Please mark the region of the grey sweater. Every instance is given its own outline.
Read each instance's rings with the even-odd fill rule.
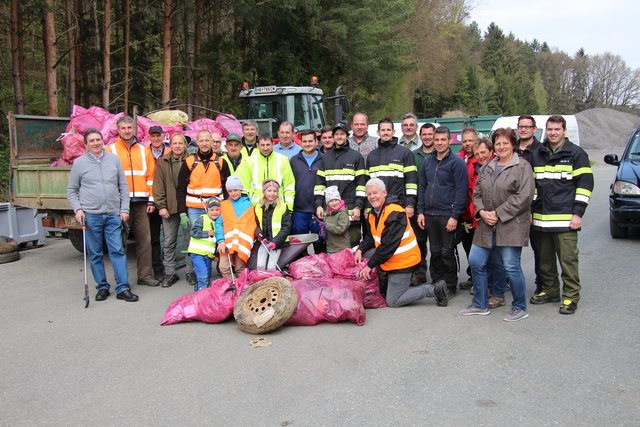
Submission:
[[[67,189],[67,197],[74,212],[81,209],[86,213],[95,214],[105,214],[116,215],[129,212],[129,191],[121,163],[117,156],[111,153],[105,152],[99,161],[93,155],[87,152],[75,160],[72,166]]]

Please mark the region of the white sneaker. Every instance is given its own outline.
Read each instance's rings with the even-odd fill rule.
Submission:
[[[467,316],[478,315],[489,315],[491,311],[487,308],[480,308],[476,307],[473,305],[469,305],[469,306],[459,311],[460,316],[461,315]]]

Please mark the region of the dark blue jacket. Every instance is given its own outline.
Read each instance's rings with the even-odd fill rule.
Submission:
[[[442,160],[437,160],[437,152],[425,160],[419,174],[418,202],[417,213],[435,216],[445,216],[459,220],[466,208],[468,189],[468,177],[467,166],[463,159],[449,151]]]
[[[316,158],[310,168],[307,162],[302,151],[294,155],[290,160],[290,164],[295,180],[295,195],[293,209],[298,212],[315,213],[315,204],[314,187],[318,168],[321,160],[324,154],[319,152]]]

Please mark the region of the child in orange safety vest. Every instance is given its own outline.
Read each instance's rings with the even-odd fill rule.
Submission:
[[[218,251],[220,258],[218,266],[223,277],[232,279],[232,267],[237,277],[245,268],[252,250],[256,225],[255,216],[253,206],[239,177],[232,175],[227,178],[225,187],[230,198],[221,202],[221,215],[216,221],[216,238],[218,242]]]

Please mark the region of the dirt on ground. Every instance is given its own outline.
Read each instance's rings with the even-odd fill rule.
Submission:
[[[587,150],[607,152],[611,152],[621,154],[633,132],[640,126],[640,116],[611,109],[605,108],[597,108],[586,110],[576,114],[580,137],[580,146]]]

